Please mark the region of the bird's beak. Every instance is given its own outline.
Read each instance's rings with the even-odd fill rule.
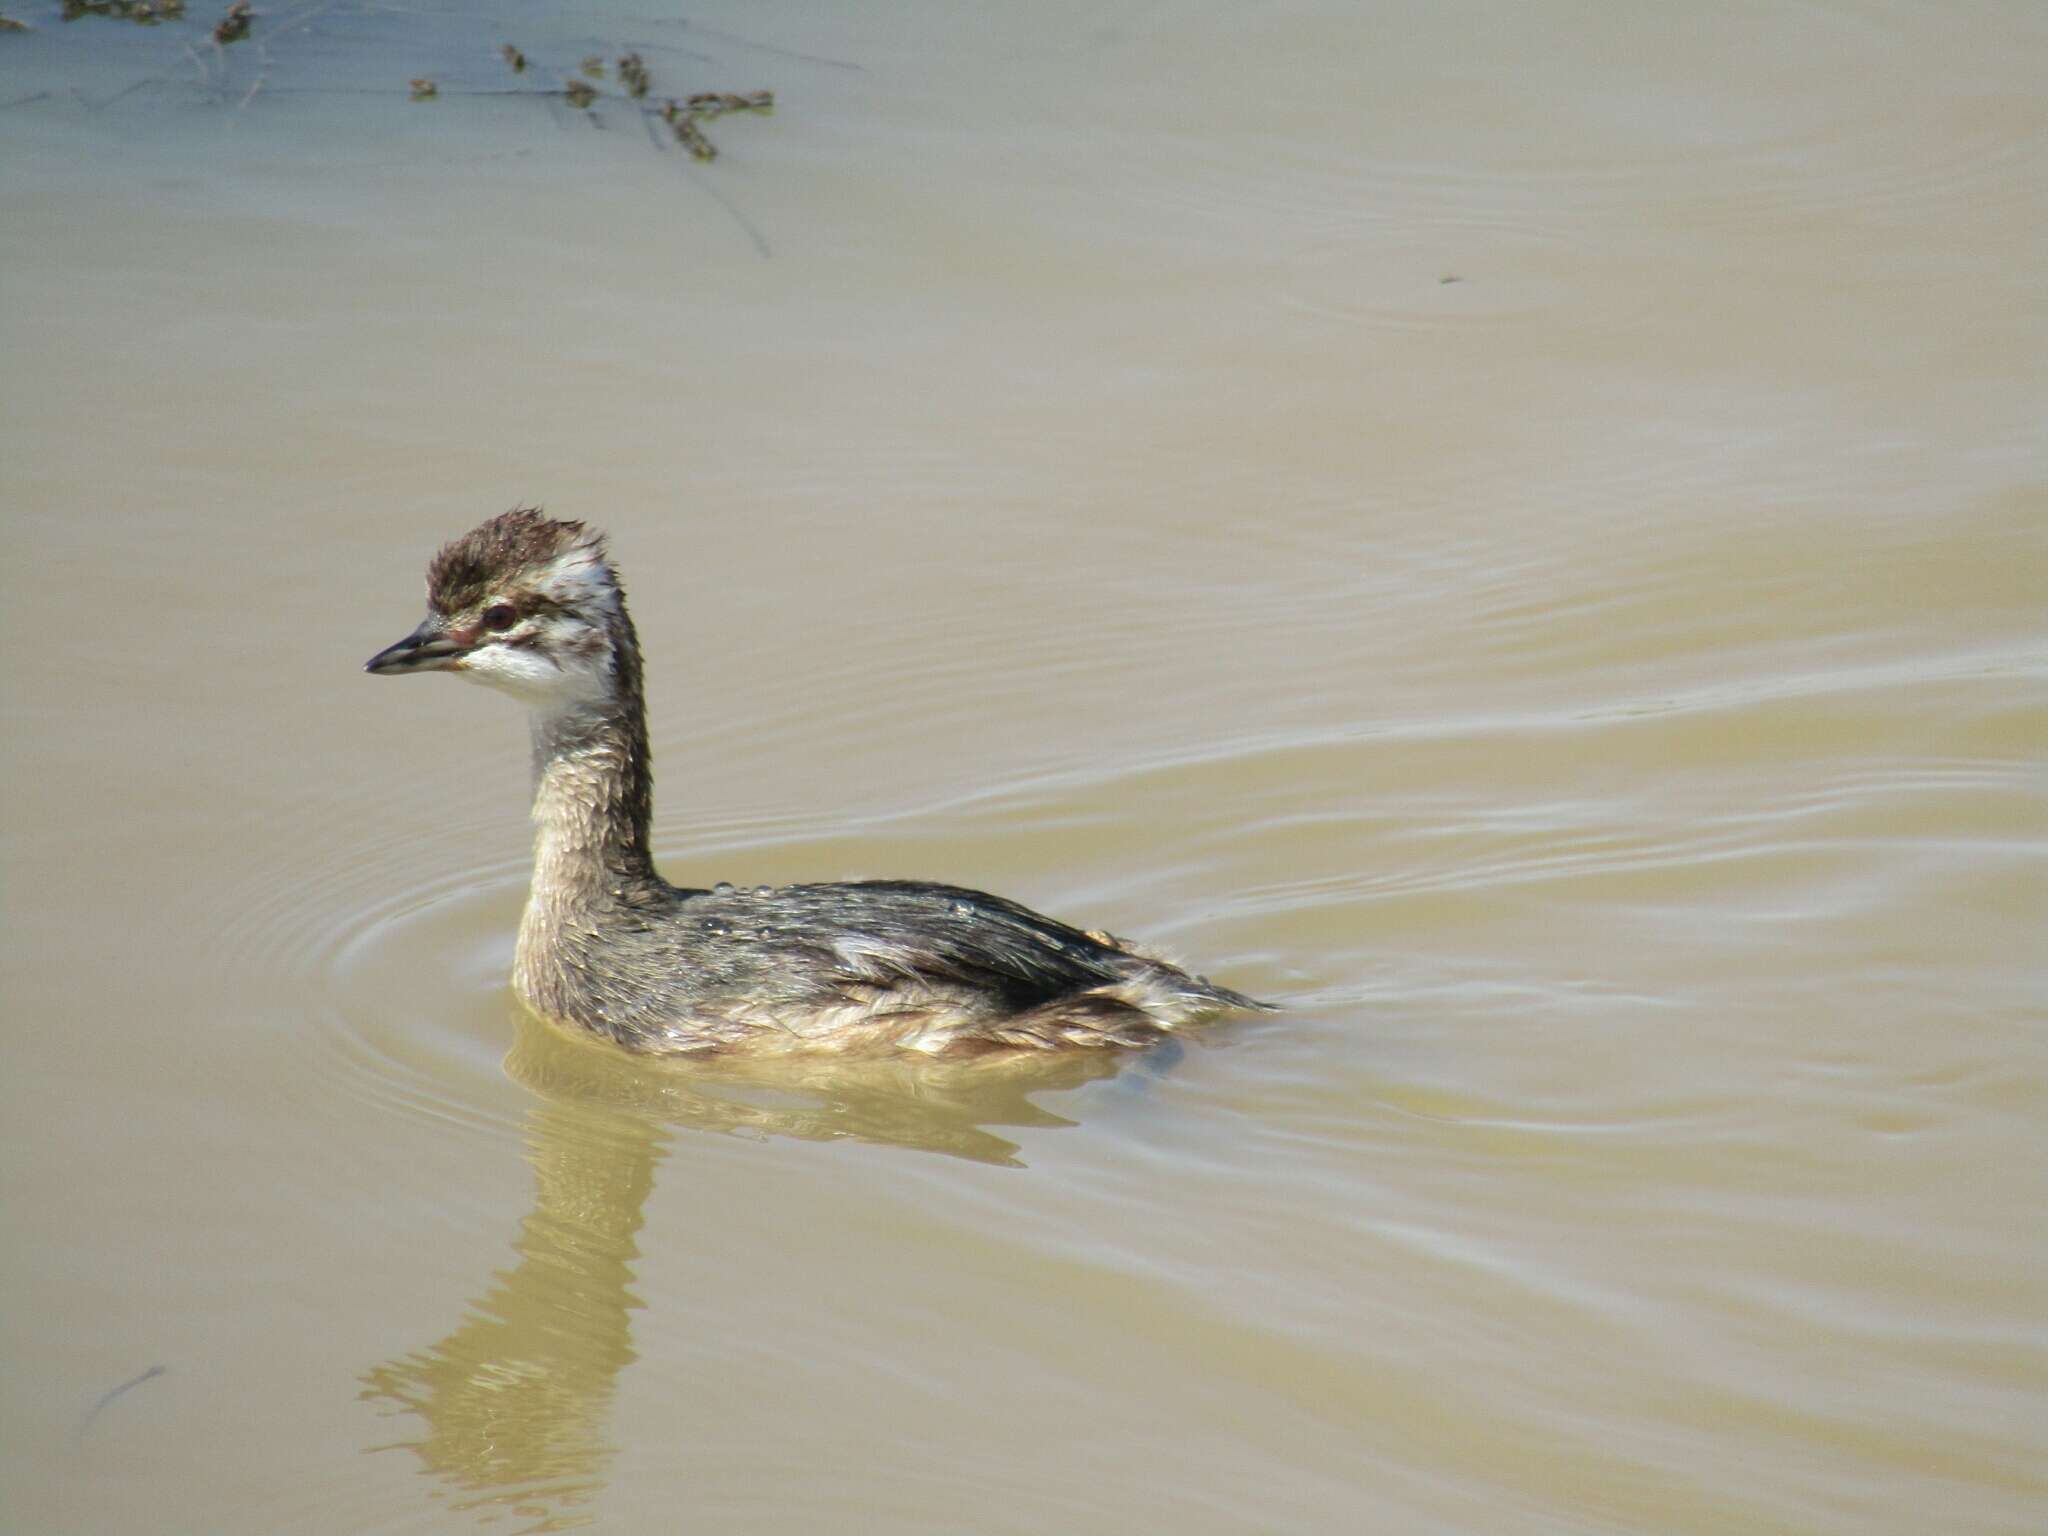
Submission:
[[[444,619],[431,613],[410,635],[374,655],[365,665],[365,672],[386,675],[451,669],[471,647],[457,641],[448,634]]]

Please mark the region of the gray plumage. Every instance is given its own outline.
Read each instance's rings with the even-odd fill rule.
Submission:
[[[945,885],[900,880],[696,890],[671,886],[654,870],[648,836],[652,783],[638,642],[601,535],[525,508],[494,518],[439,551],[429,569],[429,614],[416,631],[366,664],[376,674],[450,669],[516,694],[530,706],[534,738],[536,863],[514,967],[514,987],[537,1012],[636,1049],[666,1053],[908,1050],[932,1053],[1145,1045],[1181,1023],[1224,1009],[1270,1006],[1198,978],[1107,933],[1075,929],[996,896]]]

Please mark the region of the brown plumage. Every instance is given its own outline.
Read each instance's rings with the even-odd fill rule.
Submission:
[[[428,598],[437,611],[449,615],[480,604],[493,584],[503,583],[509,574],[550,563],[576,546],[596,539],[581,522],[548,519],[536,508],[516,509],[491,519],[461,537],[447,542],[430,560],[427,576]]]
[[[890,881],[698,889],[670,886],[654,868],[649,840],[652,782],[638,641],[601,534],[521,508],[492,519],[441,549],[428,567],[429,613],[416,631],[366,664],[376,674],[449,669],[515,694],[529,705],[534,739],[536,858],[515,961],[514,988],[536,1012],[637,1049],[664,1053],[911,1050],[932,1053],[1145,1045],[1181,1023],[1222,1009],[1270,1006],[1205,981],[1104,932],[1085,932],[984,892],[922,882]]]

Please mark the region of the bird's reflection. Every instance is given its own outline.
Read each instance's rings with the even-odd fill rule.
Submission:
[[[737,1058],[685,1064],[633,1056],[526,1019],[505,1064],[509,1074],[546,1102],[611,1113],[629,1112],[671,1127],[816,1141],[845,1140],[938,1153],[998,1165],[1020,1166],[1018,1145],[992,1128],[1065,1127],[1073,1122],[1034,1103],[1032,1095],[1114,1075],[1127,1058],[1109,1050],[1047,1055],[1003,1053],[954,1061],[909,1056]]]
[[[497,1273],[457,1327],[439,1342],[366,1371],[362,1397],[423,1419],[424,1434],[370,1449],[409,1448],[450,1493],[455,1507],[516,1519],[521,1532],[551,1532],[589,1523],[612,1453],[606,1420],[620,1370],[634,1359],[629,1316],[642,1305],[630,1287],[644,1205],[676,1128],[819,1141],[845,1139],[1019,1167],[1019,1147],[991,1127],[1059,1127],[1074,1123],[1032,1102],[1031,1095],[1113,1075],[1125,1061],[1116,1053],[1092,1052],[1057,1058],[988,1057],[962,1062],[781,1060],[670,1065],[572,1039],[524,1017],[505,1070],[536,1096],[527,1118],[526,1154],[535,1171],[535,1201],[514,1242],[518,1263]]]
[[[528,1111],[526,1150],[536,1174],[536,1198],[514,1243],[518,1263],[497,1273],[454,1331],[432,1346],[367,1371],[363,1396],[415,1412],[426,1423],[423,1436],[401,1442],[454,1493],[455,1507],[515,1514],[526,1531],[554,1531],[584,1522],[578,1512],[600,1492],[610,1451],[605,1422],[618,1371],[633,1359],[628,1316],[640,1305],[630,1290],[634,1240],[664,1141],[660,1127],[643,1118],[541,1102]]]

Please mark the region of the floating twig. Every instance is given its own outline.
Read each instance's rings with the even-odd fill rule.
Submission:
[[[161,1364],[157,1364],[106,1392],[87,1412],[75,1430],[72,1439],[74,1446],[82,1442],[98,1416],[118,1397],[131,1389],[165,1373],[167,1368]]]
[[[686,107],[694,115],[709,120],[734,112],[746,111],[764,114],[773,113],[773,92],[763,90],[743,95],[730,93],[700,93],[687,98]]]

